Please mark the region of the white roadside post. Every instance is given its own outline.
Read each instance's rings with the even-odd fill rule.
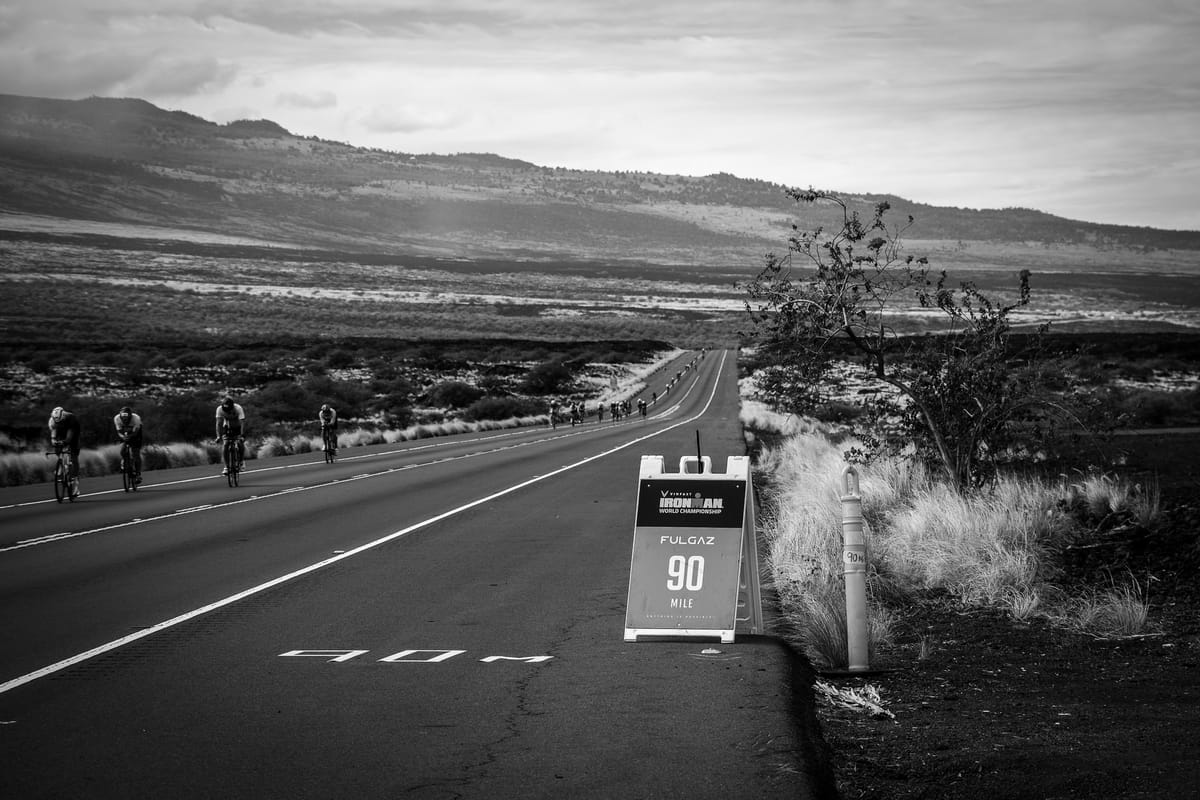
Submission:
[[[862,505],[857,471],[849,465],[843,470],[842,523],[844,580],[846,597],[848,671],[865,671],[869,669],[868,658],[868,631],[866,597],[866,548],[863,530]]]

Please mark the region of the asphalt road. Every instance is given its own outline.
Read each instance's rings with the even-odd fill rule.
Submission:
[[[86,480],[78,502],[56,504],[47,485],[0,490],[0,798],[450,798],[829,797],[829,779],[812,732],[806,665],[777,641],[740,630],[733,644],[679,638],[623,641],[639,463],[643,454],[664,455],[670,469],[700,445],[721,472],[728,456],[742,455],[734,358],[719,351],[688,355],[649,380],[661,396],[647,419],[467,435],[348,450],[331,466],[314,454],[249,462],[240,487],[230,489],[211,467],[151,471],[141,491],[126,495],[115,480]],[[683,374],[665,398],[661,391],[677,371]]]

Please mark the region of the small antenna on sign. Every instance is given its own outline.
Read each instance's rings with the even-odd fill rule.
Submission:
[[[700,437],[698,429],[696,432],[696,446],[697,452],[698,472],[702,474],[704,471],[704,462],[701,454]]]

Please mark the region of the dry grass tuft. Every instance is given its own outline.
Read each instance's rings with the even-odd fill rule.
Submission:
[[[886,604],[910,602],[929,593],[946,592],[964,604],[1002,608],[1019,621],[1042,616],[1060,625],[1101,635],[1134,635],[1147,626],[1147,604],[1137,582],[1083,597],[1067,598],[1047,581],[1052,577],[1051,556],[1079,535],[1079,522],[1068,510],[1080,501],[1094,517],[1120,512],[1151,522],[1158,514],[1158,492],[1102,476],[1067,484],[1004,477],[991,486],[966,495],[933,480],[924,470],[900,459],[889,459],[858,468],[868,557],[868,585],[872,649],[889,634]],[[844,589],[840,553],[844,450],[854,443],[835,446],[819,433],[803,432],[761,451],[758,470],[770,477],[761,529],[768,543],[771,577],[789,620],[814,661],[832,669],[846,666]]]

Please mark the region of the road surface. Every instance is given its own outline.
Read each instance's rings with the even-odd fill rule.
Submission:
[[[830,783],[811,729],[806,666],[776,640],[739,633],[736,642],[622,640],[640,456],[659,453],[671,467],[700,444],[719,470],[730,455],[742,455],[733,353],[688,354],[648,380],[660,396],[646,419],[482,433],[344,450],[331,466],[317,453],[249,462],[240,486],[231,489],[212,467],[150,471],[140,492],[125,494],[116,479],[86,479],[78,502],[56,504],[45,485],[4,489],[0,496],[0,797],[193,798],[824,797]]]

